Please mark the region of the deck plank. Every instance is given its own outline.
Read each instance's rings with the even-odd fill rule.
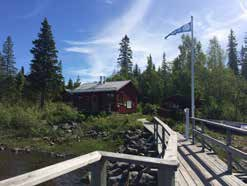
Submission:
[[[194,145],[192,145],[190,141],[186,141],[182,135],[178,133],[177,135],[178,137],[178,160],[180,164],[175,176],[175,186],[183,185],[187,186],[194,185],[211,185],[216,186],[220,185],[241,186],[247,186],[245,183],[233,174],[232,175],[226,174],[227,167],[226,163],[219,159],[217,155],[207,150],[205,152],[201,152],[201,147]],[[150,122],[149,124],[144,124],[144,127],[148,130],[153,133],[153,126]],[[161,133],[160,129],[158,133]]]

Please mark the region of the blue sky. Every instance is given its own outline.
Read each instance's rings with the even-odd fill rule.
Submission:
[[[2,45],[7,36],[11,35],[14,42],[14,49],[18,69],[23,65],[26,71],[29,72],[29,65],[32,58],[30,51],[32,47],[32,40],[36,39],[40,28],[41,21],[46,17],[51,25],[59,54],[58,55],[63,63],[63,73],[67,81],[71,76],[74,80],[78,74],[83,82],[98,80],[100,75],[110,75],[117,67],[116,62],[118,55],[119,42],[125,34],[129,35],[134,55],[133,62],[138,64],[143,70],[146,65],[146,59],[147,55],[152,54],[155,64],[160,66],[163,51],[165,51],[169,60],[172,60],[177,55],[178,51],[177,47],[180,42],[180,36],[171,37],[167,40],[162,39],[166,34],[189,21],[192,14],[195,20],[195,36],[202,42],[204,50],[207,52],[208,40],[216,35],[224,48],[227,46],[227,37],[231,28],[236,32],[239,44],[242,44],[245,32],[247,31],[247,0],[209,0],[205,1],[193,0],[87,0],[0,0],[0,45]]]

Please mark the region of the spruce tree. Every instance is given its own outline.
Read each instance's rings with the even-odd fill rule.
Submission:
[[[161,70],[162,74],[164,77],[165,78],[167,76],[169,69],[166,59],[166,55],[164,51],[163,56],[161,67]]]
[[[233,71],[235,75],[238,75],[239,73],[238,66],[237,49],[237,43],[236,38],[233,31],[234,30],[230,30],[230,34],[228,38],[228,50],[227,48],[228,54],[228,64],[229,68]]]
[[[121,41],[120,44],[120,50],[119,48],[120,53],[117,62],[120,67],[120,74],[126,78],[130,77],[129,76],[132,72],[132,51],[130,47],[130,41],[127,35],[125,35]]]
[[[16,91],[18,100],[21,100],[23,96],[24,92],[25,81],[24,68],[23,66],[18,74],[17,73],[16,80]]]
[[[137,78],[139,77],[141,73],[140,69],[136,63],[133,70],[133,75],[136,79]]]
[[[245,78],[247,81],[247,51],[245,47],[243,45],[240,52],[240,57],[241,71],[241,76]]]
[[[4,60],[2,55],[0,51],[0,80],[2,78],[4,71]]]
[[[61,62],[58,61],[57,56],[58,51],[56,49],[55,43],[52,32],[51,28],[46,17],[42,23],[40,31],[38,35],[38,39],[34,40],[33,43],[34,47],[30,50],[33,55],[33,58],[31,62],[31,72],[29,77],[31,86],[40,96],[40,103],[41,109],[44,105],[46,100],[56,97],[60,93],[61,89],[61,85],[63,84],[63,80],[61,72]]]
[[[75,87],[74,86],[72,79],[70,78],[66,87],[67,89],[71,90]]]
[[[80,78],[78,74],[76,81],[74,83],[73,88],[76,88],[80,86],[81,84]]]
[[[165,99],[168,95],[168,91],[169,75],[169,69],[166,59],[166,55],[164,51],[163,56],[161,67],[160,74],[163,81],[164,91],[164,97]]]
[[[15,60],[13,48],[13,44],[12,40],[10,36],[9,35],[3,45],[3,61],[4,59],[3,65],[3,69],[4,75],[8,76],[12,76],[16,75],[16,72],[17,70],[15,66],[16,63]]]

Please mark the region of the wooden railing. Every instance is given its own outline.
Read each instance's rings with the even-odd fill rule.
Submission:
[[[228,171],[231,175],[232,171],[232,167],[233,157],[238,157],[242,159],[247,159],[247,153],[240,150],[232,146],[232,134],[238,134],[242,135],[247,136],[247,130],[227,125],[203,119],[197,118],[191,118],[192,122],[192,142],[194,145],[195,141],[195,137],[200,135],[201,139],[202,150],[203,152],[205,148],[205,144],[206,140],[218,146],[219,146],[226,151],[227,155],[227,159]],[[205,133],[205,125],[213,126],[225,130],[226,134],[226,141],[224,142],[212,137]],[[200,124],[200,128],[199,128],[195,126],[199,123]]]
[[[157,145],[158,150],[161,154],[161,158],[162,157],[165,159],[174,160],[172,161],[177,161],[177,133],[173,131],[170,127],[158,118],[156,117],[154,117],[154,122],[153,120],[154,127],[153,125],[154,130],[154,134],[155,142]]]
[[[78,169],[85,168],[89,168],[91,175],[91,185],[96,186],[107,186],[107,175],[106,168],[107,166],[106,161],[115,161],[131,163],[132,164],[143,165],[149,168],[157,169],[158,186],[167,186],[174,185],[175,173],[178,166],[178,162],[176,156],[176,150],[177,146],[173,147],[175,144],[175,139],[173,135],[173,131],[162,125],[165,125],[158,118],[154,118],[160,125],[164,127],[165,132],[170,136],[166,145],[167,152],[165,152],[164,158],[156,158],[140,156],[124,154],[107,152],[97,151],[81,156],[59,163],[27,173],[6,180],[0,181],[0,186],[30,186],[40,184],[60,176]]]

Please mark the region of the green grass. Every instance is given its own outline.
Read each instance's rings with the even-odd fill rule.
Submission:
[[[9,148],[13,148],[17,147],[21,148],[30,147],[35,150],[53,152],[65,153],[78,155],[83,154],[97,150],[110,151],[114,152],[123,142],[122,134],[128,130],[133,130],[143,127],[142,123],[138,122],[137,119],[144,118],[151,119],[150,116],[146,116],[139,113],[132,114],[109,114],[111,115],[102,114],[95,116],[91,115],[84,117],[82,121],[78,122],[79,128],[72,133],[76,133],[80,140],[79,142],[66,133],[62,132],[61,134],[62,128],[56,131],[52,131],[52,127],[45,122],[44,125],[46,126],[35,130],[39,131],[44,127],[46,131],[41,133],[41,135],[23,135],[23,129],[21,128],[3,127],[4,130],[0,130],[0,141],[2,144],[6,144]],[[53,105],[53,107],[49,109],[51,111],[46,111],[48,116],[45,117],[50,119],[48,121],[58,121],[55,119],[59,118],[59,120],[64,120],[71,117],[67,115],[65,119],[61,116],[63,112],[60,108],[57,112]],[[86,132],[92,129],[99,132],[105,132],[109,135],[105,138],[97,137],[95,138],[85,137]],[[52,145],[46,140],[44,140],[44,137],[48,137],[53,141],[57,139],[64,138],[63,142]],[[25,133],[29,133],[32,128],[26,129]],[[36,127],[34,122],[31,127]],[[71,115],[75,115],[73,110]],[[39,128],[40,124],[36,126],[38,128]],[[69,110],[67,108],[63,110]]]

